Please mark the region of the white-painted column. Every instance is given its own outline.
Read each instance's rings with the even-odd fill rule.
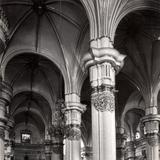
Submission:
[[[92,128],[93,150],[93,160],[116,160],[116,140],[115,117],[115,97],[114,93],[115,89],[115,75],[120,69],[123,65],[123,61],[125,56],[120,54],[117,50],[114,49],[112,43],[108,37],[103,37],[96,40],[91,41],[91,51],[83,57],[84,68],[89,68],[90,77],[90,81],[92,89],[91,101],[92,109]]]
[[[159,132],[159,129],[160,115],[156,114],[149,114],[145,116],[141,119],[143,126],[144,124],[144,134],[148,143],[147,144],[146,155],[147,153],[147,160],[159,160],[159,134],[158,136]]]
[[[11,99],[12,95],[12,90],[10,86],[6,83],[2,81],[0,83],[0,160],[4,160],[4,153],[5,135],[4,130],[5,132],[5,123],[7,122],[6,113],[6,107],[9,103]]]
[[[92,94],[92,133],[93,139],[93,160],[105,160],[103,159],[110,160],[116,160],[116,143],[115,112],[115,107],[114,90],[113,92],[114,86],[114,81],[115,73],[114,69],[110,63],[106,62],[102,63],[95,66],[90,67],[90,74],[91,72],[90,78],[93,91]],[[106,79],[102,78],[103,74],[106,74]],[[97,82],[95,81],[93,80],[97,79]],[[110,78],[113,77],[113,79]],[[95,84],[97,83],[97,86]],[[108,75],[108,80],[107,78]]]
[[[66,150],[65,157],[66,159],[64,160],[81,160],[81,150],[80,146],[81,134],[81,128],[80,130],[81,122],[81,115],[85,110],[85,105],[82,105],[80,102],[80,97],[76,94],[68,94],[67,96],[66,94],[65,101],[66,107],[65,111],[66,121],[66,134],[65,132],[66,137],[66,141],[65,146]]]
[[[56,138],[58,137],[54,138],[53,137],[52,144],[52,158],[50,159],[55,160],[63,160],[63,141],[62,137]]]

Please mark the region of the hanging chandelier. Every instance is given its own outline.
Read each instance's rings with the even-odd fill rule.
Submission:
[[[62,138],[64,137],[65,129],[65,116],[63,112],[64,108],[65,108],[65,104],[63,99],[62,98],[57,100],[55,110],[53,114],[53,121],[49,129],[52,136],[56,138]]]

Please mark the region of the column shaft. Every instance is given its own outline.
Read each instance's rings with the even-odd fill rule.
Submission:
[[[80,151],[81,151],[80,145],[80,141],[77,141],[73,140],[75,141],[66,140],[66,160],[81,160],[81,155]]]
[[[158,132],[159,134],[159,129],[160,115],[156,114],[151,114],[144,116],[141,120],[141,121],[144,126],[144,134],[146,138],[147,142],[147,146],[146,151],[147,160],[159,160],[159,137]]]
[[[0,160],[4,160],[4,128],[0,128]]]
[[[93,106],[92,109],[92,124],[93,148],[93,159],[96,160],[105,160],[103,159],[110,160],[116,160],[116,149],[115,126],[115,114],[116,113],[107,111],[108,112],[102,112],[104,113],[97,111]]]
[[[90,74],[91,80],[92,90],[92,121],[93,151],[93,160],[105,160],[103,159],[110,160],[116,160],[116,137],[115,116],[115,104],[114,91],[113,91],[115,83],[115,71],[111,64],[107,62],[103,62],[105,63],[99,64],[96,66],[90,67],[90,71],[91,75]]]
[[[83,105],[80,103],[80,99],[78,95],[76,94],[68,94],[70,95],[66,95],[65,99],[66,103],[65,116],[66,114],[66,134],[65,132],[66,137],[66,141],[65,145],[66,151],[65,156],[66,160],[81,160],[81,149],[80,145],[81,135],[81,128],[80,130],[81,122],[81,115],[85,110],[85,105]]]
[[[123,66],[123,61],[125,56],[120,54],[117,50],[113,48],[112,42],[110,41],[109,37],[102,37],[92,41],[90,45],[91,52],[85,55],[82,60],[84,64],[85,68],[89,68],[90,77],[90,81],[92,89],[92,115],[92,119],[93,153],[93,160],[116,160],[116,142],[115,119],[115,98],[114,94],[115,82],[115,75]]]
[[[147,144],[146,148],[147,147],[146,149],[147,153],[147,160],[159,160],[159,145],[153,147],[148,144]]]

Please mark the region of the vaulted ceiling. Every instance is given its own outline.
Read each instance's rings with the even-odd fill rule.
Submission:
[[[84,71],[81,69],[80,62],[82,56],[89,49],[89,23],[84,8],[79,0],[12,0],[1,0],[0,3],[3,8],[9,24],[9,29],[7,43],[5,51],[1,56],[2,67],[5,81],[11,85],[13,89],[13,97],[11,107],[10,115],[15,118],[17,124],[23,122],[29,105],[29,121],[32,122],[44,131],[44,125],[51,123],[51,114],[55,108],[55,104],[58,98],[64,98],[64,92],[70,92],[75,90],[77,91],[80,86],[75,85],[78,80],[85,75]],[[38,124],[38,121],[43,123]]]
[[[129,98],[135,93],[135,90],[140,92],[142,101],[144,100],[146,105],[150,104],[149,100],[153,93],[156,93],[158,96],[160,71],[159,64],[160,59],[159,48],[160,44],[158,40],[160,36],[160,15],[157,11],[153,11],[154,6],[160,5],[158,1],[154,0],[147,0],[144,2],[140,0],[129,1],[125,0],[118,1],[105,1],[101,0],[95,5],[95,1],[82,0],[83,6],[79,0],[1,0],[0,3],[4,10],[9,23],[9,30],[6,50],[1,56],[1,60],[4,78],[13,88],[13,101],[11,113],[14,117],[18,116],[15,122],[20,123],[19,118],[22,119],[19,113],[23,112],[25,116],[25,106],[31,105],[30,114],[32,118],[29,120],[37,124],[36,119],[40,119],[43,124],[43,112],[47,113],[44,117],[44,121],[48,121],[47,116],[51,119],[50,110],[54,110],[54,108],[57,98],[62,97],[64,93],[78,92],[80,95],[80,89],[84,81],[81,94],[81,101],[89,106],[83,117],[84,124],[83,128],[87,136],[91,135],[91,118],[90,97],[91,91],[88,77],[85,81],[86,73],[80,66],[82,56],[89,50],[89,43],[91,35],[89,33],[92,27],[89,26],[89,21],[85,10],[84,6],[93,2],[95,6],[107,2],[110,8],[106,13],[108,17],[99,17],[102,21],[111,18],[105,29],[100,34],[103,32],[106,34],[113,33],[117,26],[118,27],[115,33],[115,38],[111,37],[114,41],[114,47],[127,56],[124,67],[118,75],[116,84],[119,91],[116,95],[118,102],[116,112],[122,115],[126,108],[127,104],[132,103],[133,98]],[[137,116],[137,111],[131,110],[126,112],[125,118],[129,116]],[[137,126],[137,121],[128,122]],[[38,127],[44,130],[44,125]],[[117,122],[121,117],[117,116]],[[139,9],[141,5],[143,10]],[[100,20],[98,25],[101,26]],[[92,24],[90,18],[90,25]],[[149,8],[151,10],[145,10]],[[94,12],[94,7],[92,8]],[[133,10],[133,12],[128,12]]]

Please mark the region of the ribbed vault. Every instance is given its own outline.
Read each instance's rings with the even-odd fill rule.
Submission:
[[[144,11],[139,11],[131,13],[124,18],[123,19],[119,25],[116,34],[115,43],[115,47],[122,53],[127,55],[127,59],[126,60],[125,65],[122,70],[123,73],[127,75],[132,83],[135,84],[143,96],[145,100],[146,106],[158,105],[157,104],[157,96],[159,88],[159,77],[160,73],[159,62],[160,59],[159,48],[160,23],[159,18],[160,18],[160,14],[156,12],[148,10]]]
[[[67,0],[58,1],[56,0],[3,0],[1,3],[9,22],[9,36],[6,50],[2,57],[2,65],[4,69],[10,59],[12,59],[15,55],[20,54],[26,52],[30,52],[42,55],[48,58],[56,64],[61,71],[65,79],[67,85],[66,92],[71,92],[71,90],[78,90],[80,86],[75,86],[76,82],[83,80],[84,74],[79,64],[82,56],[88,50],[89,46],[89,25],[87,17],[84,9],[80,2],[81,1]]]

